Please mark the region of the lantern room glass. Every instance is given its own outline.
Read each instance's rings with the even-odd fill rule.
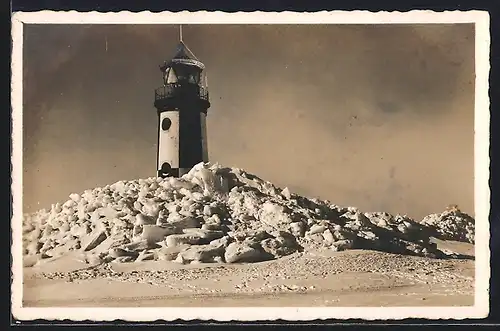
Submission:
[[[206,75],[202,69],[196,66],[189,65],[183,64],[174,64],[165,70],[163,79],[164,81],[164,85],[170,84],[181,83],[185,83],[197,85],[201,87],[207,87],[207,82]]]

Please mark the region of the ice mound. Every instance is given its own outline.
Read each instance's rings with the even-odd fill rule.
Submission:
[[[63,255],[71,251],[81,252],[81,259],[90,264],[109,262],[127,262],[149,260],[168,260],[180,263],[239,262],[255,262],[277,258],[299,251],[321,248],[334,250],[369,249],[395,253],[435,257],[446,257],[431,240],[432,236],[474,242],[474,219],[456,210],[429,216],[419,223],[406,216],[383,213],[364,213],[353,207],[340,207],[329,202],[299,196],[239,169],[200,163],[181,178],[151,178],[119,182],[77,194],[71,194],[67,202],[54,204],[50,210],[42,210],[23,217],[23,249],[26,263]]]
[[[436,233],[435,235],[441,239],[459,241],[473,243],[475,242],[475,220],[470,216],[460,211],[457,206],[452,206],[440,214],[432,214],[425,217],[421,222],[423,224],[435,229]]]

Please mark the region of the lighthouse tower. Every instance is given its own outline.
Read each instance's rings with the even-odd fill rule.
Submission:
[[[155,90],[155,99],[154,104],[158,114],[158,134],[157,173],[158,177],[174,176],[179,177],[186,173],[195,165],[201,162],[208,162],[208,157],[206,127],[206,119],[207,111],[210,106],[209,98],[204,70],[205,66],[200,62],[183,42],[181,37],[174,58],[160,66],[163,77],[163,86]]]

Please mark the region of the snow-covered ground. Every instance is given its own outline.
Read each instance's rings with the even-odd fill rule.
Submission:
[[[221,279],[230,267],[232,277],[240,273],[246,277],[233,287],[231,293],[321,292],[322,281],[338,274],[337,281],[347,274],[358,273],[372,276],[376,273],[394,285],[415,282],[417,270],[429,269],[419,278],[426,286],[447,284],[448,289],[459,283],[464,293],[472,298],[473,261],[460,259],[473,255],[474,219],[454,207],[418,221],[405,216],[378,212],[366,213],[352,207],[340,207],[329,202],[299,196],[239,169],[201,163],[181,178],[150,178],[131,181],[123,181],[70,196],[68,201],[53,205],[51,209],[24,216],[23,223],[24,266],[28,269],[26,294],[33,302],[43,300],[28,289],[43,283],[40,279],[70,283],[95,279],[145,283],[161,287],[170,286],[170,295],[219,293],[217,282],[211,281],[204,285],[188,285],[179,275],[193,273],[190,279]],[[451,276],[440,267],[447,264],[454,270],[465,264],[468,276]],[[57,261],[64,261],[68,267],[68,259],[72,259],[73,267],[57,271]],[[457,242],[462,249],[450,249],[446,242]],[[290,284],[275,281],[282,278],[298,280]],[[356,262],[356,256],[369,257]],[[342,265],[340,256],[348,257]],[[198,289],[189,293],[189,286]],[[274,277],[272,270],[279,270]],[[192,276],[201,273],[202,277]]]

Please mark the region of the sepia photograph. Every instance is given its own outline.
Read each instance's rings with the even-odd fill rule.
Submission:
[[[489,32],[487,12],[417,12],[401,13],[339,12],[307,14],[295,13],[98,13],[58,12],[16,13],[13,17],[12,97],[13,139],[13,308],[20,318],[114,319],[140,320],[159,318],[261,319],[450,317],[455,318],[485,317],[488,312],[489,232],[489,105],[488,100]]]

